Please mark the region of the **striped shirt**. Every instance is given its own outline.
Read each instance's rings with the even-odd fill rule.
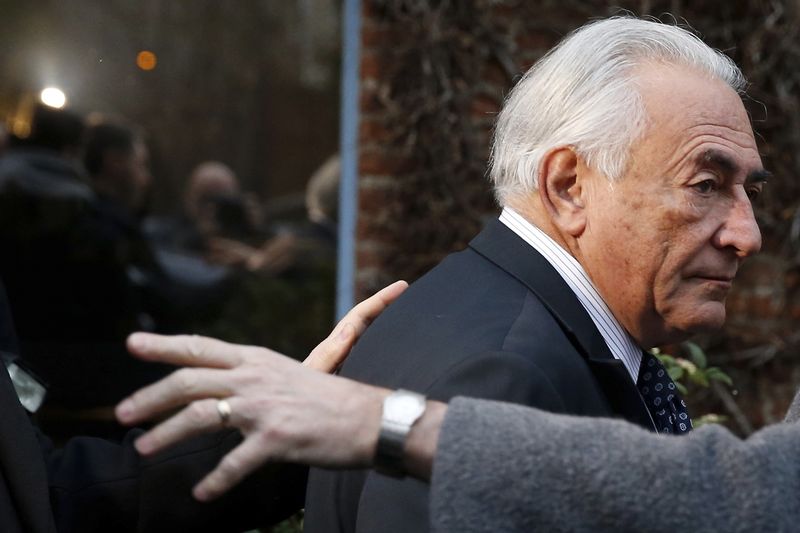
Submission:
[[[632,380],[636,383],[642,355],[639,347],[614,316],[579,262],[563,248],[539,228],[532,224],[511,208],[505,206],[499,220],[541,254],[553,267],[569,286],[586,310],[607,344],[610,351],[615,358],[621,360],[631,376]]]

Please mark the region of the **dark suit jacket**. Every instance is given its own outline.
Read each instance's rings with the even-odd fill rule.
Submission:
[[[62,449],[54,449],[46,438],[33,425],[19,402],[8,374],[0,364],[0,529],[1,533],[110,532],[238,532],[279,521],[301,505],[305,480],[305,467],[279,466],[264,469],[233,493],[212,504],[201,504],[191,497],[190,488],[214,467],[225,453],[241,441],[237,433],[227,432],[196,439],[151,459],[142,459],[131,445],[138,432],[134,429],[121,444],[93,438],[75,438]],[[16,347],[3,289],[0,283],[0,351],[8,353]]]
[[[368,329],[342,368],[343,376],[391,388],[404,388],[419,391],[436,400],[446,400],[461,395],[508,401],[538,407],[549,411],[592,416],[620,416],[645,427],[653,428],[650,417],[624,365],[613,357],[590,318],[564,281],[542,256],[496,219],[461,252],[451,255],[412,286]],[[359,472],[333,472],[312,468],[307,493],[305,527],[308,533],[349,532],[411,533],[428,530],[428,487],[414,480],[396,480],[375,473]]]

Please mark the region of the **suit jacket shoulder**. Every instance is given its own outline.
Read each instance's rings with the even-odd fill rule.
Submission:
[[[611,387],[625,390],[625,383],[640,400],[622,364],[612,358],[600,334],[563,280],[541,256],[501,223],[495,222],[476,238],[468,249],[450,256],[415,283],[368,329],[342,368],[343,376],[387,387],[413,389],[445,402],[456,394],[516,402],[558,412],[610,417],[616,412],[601,381],[608,381]],[[427,491],[414,481],[397,481],[376,474],[327,472],[312,469],[307,496],[306,531],[424,531],[427,526]],[[607,374],[598,380],[597,367]]]

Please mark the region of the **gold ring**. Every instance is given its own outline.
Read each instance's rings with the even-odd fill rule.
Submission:
[[[222,425],[226,425],[231,417],[231,409],[230,405],[227,400],[222,399],[217,402],[216,406],[217,412],[220,418]]]

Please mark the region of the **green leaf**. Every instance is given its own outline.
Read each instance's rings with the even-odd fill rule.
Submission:
[[[679,366],[672,366],[666,369],[670,377],[674,382],[682,378],[684,374],[684,369]]]
[[[682,395],[686,395],[688,394],[688,390],[687,389],[683,384],[679,382],[675,382],[675,384],[678,390]]]
[[[697,367],[693,362],[680,358],[676,358],[676,364],[685,369],[690,377],[699,372]]]
[[[733,387],[733,382],[731,377],[717,367],[711,367],[706,370],[706,374],[709,380],[719,381],[724,383],[730,387]]]
[[[676,359],[672,356],[664,354],[659,354],[661,355],[657,355],[657,357],[661,362],[663,365],[669,367],[677,364]]]
[[[707,366],[707,358],[702,348],[693,342],[688,341],[682,344],[688,351],[691,359],[695,364],[698,368],[705,369]]]
[[[700,371],[697,371],[693,373],[689,372],[689,379],[693,382],[705,387],[709,387],[709,382],[704,372]]]

